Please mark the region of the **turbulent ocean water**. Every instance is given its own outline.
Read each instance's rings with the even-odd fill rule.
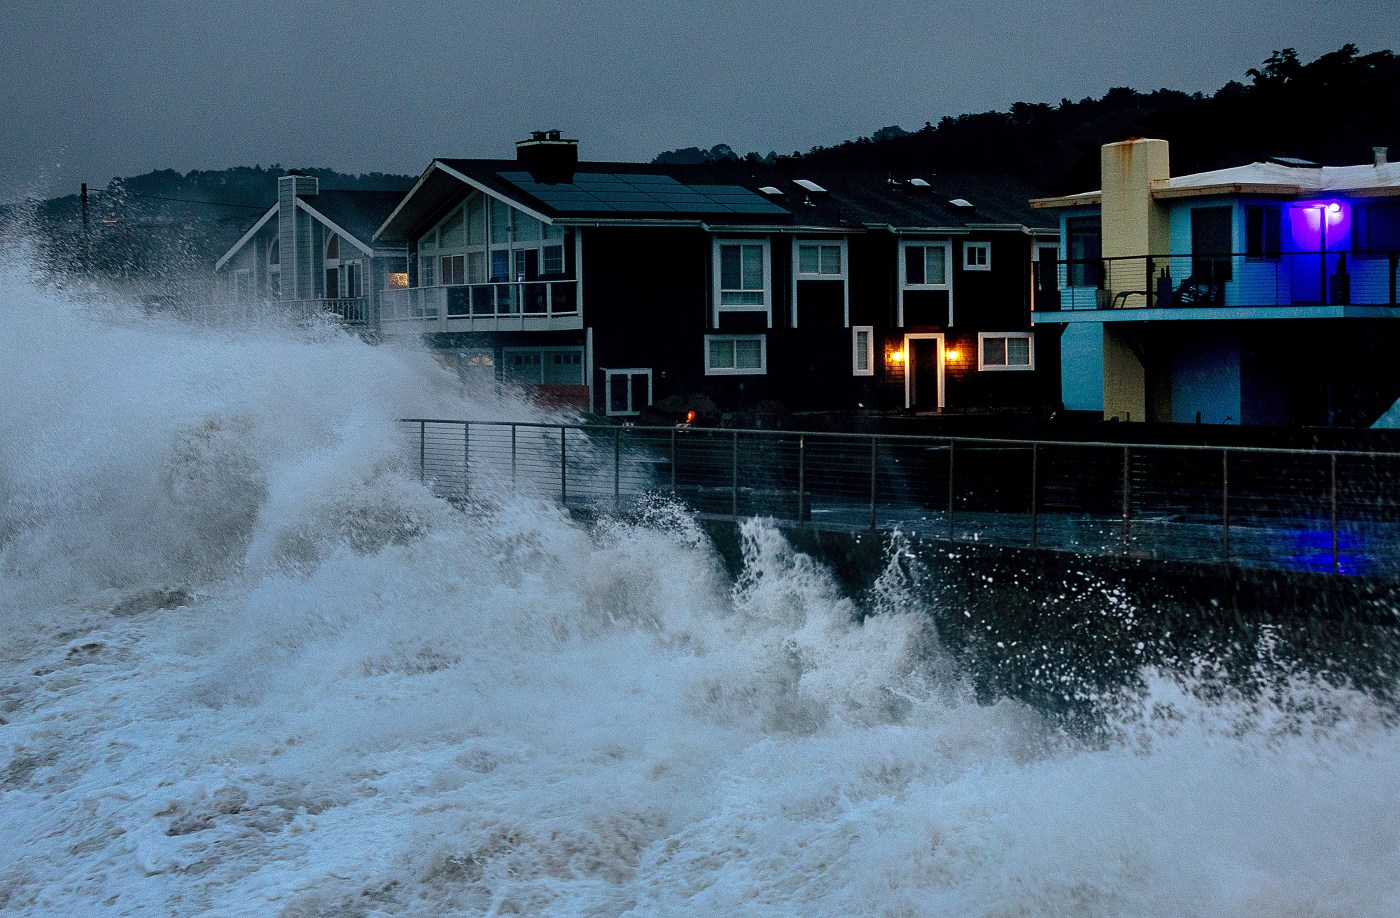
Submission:
[[[470,507],[448,505],[413,480],[396,417],[526,417],[528,407],[466,390],[421,349],[367,344],[335,327],[264,322],[233,329],[196,325],[101,298],[53,292],[13,265],[0,270],[0,616],[0,912],[19,915],[1392,916],[1400,913],[1400,738],[1391,706],[1337,676],[1274,663],[1264,647],[1248,686],[1204,677],[1200,668],[1145,667],[1096,702],[1094,730],[1081,730],[1045,708],[973,690],[963,661],[941,645],[933,612],[897,563],[863,595],[844,595],[833,575],[759,520],[745,525],[743,569],[735,579],[683,509],[658,503],[640,517],[580,525],[544,499],[480,486]]]

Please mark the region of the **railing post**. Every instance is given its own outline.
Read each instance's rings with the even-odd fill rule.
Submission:
[[[420,421],[420,483],[426,483],[426,421]]]
[[[463,421],[464,444],[463,499],[470,497],[470,422]]]
[[[1032,444],[1031,484],[1030,495],[1030,542],[1032,549],[1038,548],[1038,458],[1039,444]]]
[[[732,433],[731,454],[731,515],[738,516],[738,493],[739,489],[738,480],[738,429]]]
[[[955,514],[955,441],[948,440],[948,486],[947,533],[949,542],[954,540],[955,530],[954,520]]]
[[[513,486],[517,485],[517,440],[518,424],[511,423],[511,459],[512,481]]]
[[[1145,260],[1146,276],[1143,288],[1146,294],[1146,304],[1149,309],[1156,305],[1155,300],[1156,293],[1155,288],[1154,269],[1155,265],[1154,260],[1150,255]]]
[[[1333,453],[1329,455],[1330,461],[1331,545],[1332,555],[1332,572],[1335,574],[1339,572],[1338,506],[1337,465],[1337,454]]]
[[[1122,529],[1121,536],[1123,553],[1127,554],[1129,550],[1130,536],[1130,518],[1131,508],[1130,497],[1131,447],[1123,447],[1122,499]]]
[[[804,517],[805,485],[805,435],[799,435],[798,467],[798,488],[797,521],[801,523]]]
[[[673,427],[670,434],[671,442],[671,495],[673,499],[677,496],[677,429]]]
[[[567,505],[567,481],[566,477],[567,459],[566,447],[567,433],[567,428],[561,425],[559,429],[561,434],[560,455],[561,503]]]
[[[1223,559],[1227,565],[1230,561],[1230,527],[1228,450],[1222,450],[1222,531],[1223,539],[1222,543]]]
[[[878,437],[872,437],[870,455],[870,528],[873,530],[877,528],[876,482],[877,478],[877,459]]]
[[[614,445],[614,496],[615,510],[620,509],[620,444],[622,428],[615,428]]]

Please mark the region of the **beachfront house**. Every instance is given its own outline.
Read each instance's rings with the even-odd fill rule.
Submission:
[[[1176,177],[1170,175],[1168,142],[1162,140],[1135,139],[1102,147],[1100,190],[1031,202],[1044,213],[1059,215],[1060,258],[1037,273],[1036,328],[1061,330],[1061,384],[1065,408],[1117,420],[1228,424],[1342,426],[1368,426],[1400,396],[1400,311],[1397,307],[1397,255],[1400,251],[1400,171],[1378,147],[1370,164],[1334,167],[1286,158]]]
[[[373,242],[373,233],[403,197],[402,191],[320,190],[317,177],[290,173],[278,178],[277,199],[216,263],[215,272],[219,303],[234,306],[275,303],[287,309],[334,314],[352,325],[375,327],[382,291],[407,285],[406,248],[401,244]]]
[[[681,414],[691,404],[726,411],[769,407],[788,410],[912,409],[920,411],[1027,408],[1058,398],[1054,341],[1042,342],[1030,321],[1032,258],[1055,249],[1054,227],[1035,228],[1023,186],[999,178],[814,171],[797,160],[686,165],[580,162],[576,142],[550,130],[518,143],[516,160],[435,159],[374,235],[374,244],[408,247],[408,284],[385,292],[382,331],[420,335],[454,359],[463,374],[526,386],[539,398],[607,415],[634,417],[657,405]]]

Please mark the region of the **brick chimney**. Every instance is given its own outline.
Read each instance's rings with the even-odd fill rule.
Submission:
[[[546,184],[571,183],[578,164],[577,139],[562,139],[560,130],[532,131],[530,138],[516,142],[518,162],[530,172],[535,181]]]

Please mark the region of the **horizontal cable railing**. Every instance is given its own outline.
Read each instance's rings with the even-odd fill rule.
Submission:
[[[815,527],[842,530],[899,530],[958,542],[1375,576],[1400,573],[1400,453],[1320,451],[741,430],[406,419],[403,423],[418,476],[445,497],[465,499],[519,492],[553,499],[569,507],[626,508],[651,495],[672,496],[702,515],[723,518],[766,516]]]
[[[1168,254],[1036,262],[1034,270],[1036,312],[1126,308],[1249,307],[1323,305],[1396,306],[1400,266],[1400,252],[1390,251],[1328,251]]]

